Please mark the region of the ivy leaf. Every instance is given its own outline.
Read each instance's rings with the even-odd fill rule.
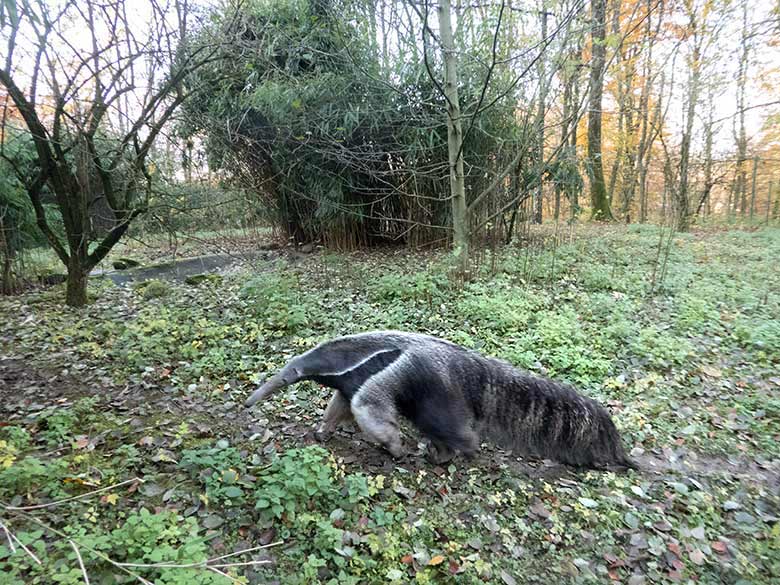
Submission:
[[[243,493],[242,489],[236,486],[229,486],[223,490],[224,495],[229,498],[237,498],[242,497]]]

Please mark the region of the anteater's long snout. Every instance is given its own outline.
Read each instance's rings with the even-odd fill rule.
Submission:
[[[265,399],[277,390],[286,386],[293,382],[293,381],[286,379],[282,371],[270,378],[249,397],[245,403],[245,407],[249,408],[259,401]]]

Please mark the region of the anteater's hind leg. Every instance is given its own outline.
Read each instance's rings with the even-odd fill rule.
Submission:
[[[440,441],[432,440],[428,446],[427,457],[433,464],[442,464],[450,461],[456,455],[456,451],[452,449],[444,443]]]
[[[352,412],[358,425],[369,439],[380,444],[396,458],[401,457],[405,452],[401,439],[394,405],[385,403],[381,401],[362,400],[358,399],[352,403]]]
[[[340,391],[336,390],[332,396],[325,410],[322,420],[315,433],[316,439],[323,442],[329,440],[340,422],[352,419],[352,414],[348,400],[343,395]]]
[[[479,442],[478,435],[470,429],[464,427],[456,430],[452,435],[446,437],[446,441],[432,438],[428,447],[427,458],[432,462],[436,464],[441,464],[451,461],[459,450],[467,459],[471,459],[475,454],[479,448]],[[428,433],[423,432],[430,435],[430,430]]]

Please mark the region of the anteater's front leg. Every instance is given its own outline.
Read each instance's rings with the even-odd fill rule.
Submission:
[[[330,439],[338,424],[352,418],[352,414],[349,403],[340,391],[336,390],[332,396],[326,408],[321,422],[315,433],[316,439],[323,442]]]
[[[392,457],[399,458],[405,454],[397,421],[395,407],[389,399],[385,401],[377,400],[371,398],[363,399],[359,396],[352,404],[352,412],[359,427],[370,440],[380,444],[391,453]]]

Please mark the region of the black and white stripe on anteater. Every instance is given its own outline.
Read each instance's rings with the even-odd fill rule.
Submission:
[[[458,451],[471,456],[478,448],[482,437],[521,454],[552,459],[568,464],[596,468],[637,466],[626,455],[613,421],[602,406],[565,385],[525,373],[502,361],[486,357],[441,339],[419,334],[391,331],[380,331],[336,338],[294,358],[252,394],[246,403],[249,407],[277,390],[302,380],[311,380],[335,389],[317,434],[322,439],[329,437],[338,423],[353,416],[366,435],[381,444],[395,457],[404,453],[398,427],[398,415],[406,417],[431,441],[431,458],[438,463],[448,460]]]

